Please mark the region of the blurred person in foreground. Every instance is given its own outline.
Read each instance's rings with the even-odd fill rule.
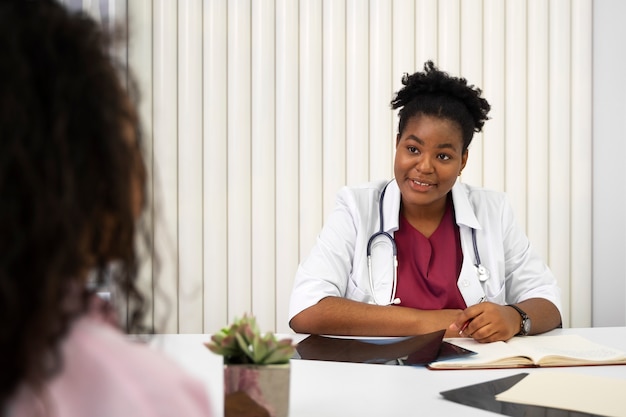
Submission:
[[[141,153],[139,122],[132,99],[118,77],[119,67],[111,55],[111,36],[84,13],[72,13],[54,1],[14,0],[0,2],[0,171],[0,414],[4,416],[211,416],[211,409],[204,386],[183,372],[173,361],[146,346],[129,340],[118,327],[110,306],[99,298],[93,289],[107,281],[129,302],[127,331],[140,333],[146,302],[137,287],[139,260],[136,235],[149,239],[148,231],[141,221],[145,205],[146,173]],[[90,277],[94,277],[95,286],[86,285]]]

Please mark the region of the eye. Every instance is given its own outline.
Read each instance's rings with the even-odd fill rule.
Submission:
[[[410,153],[415,153],[413,154],[419,153],[419,149],[418,151],[417,147],[413,146],[408,146],[407,148]]]
[[[450,156],[446,154],[440,154],[436,157],[441,160],[446,161],[451,159],[451,156]]]

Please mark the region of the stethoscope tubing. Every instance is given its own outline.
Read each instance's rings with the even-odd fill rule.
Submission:
[[[368,268],[369,283],[374,303],[378,305],[400,304],[400,299],[395,297],[397,282],[397,248],[395,240],[391,234],[385,231],[384,226],[383,203],[385,194],[388,186],[394,180],[390,180],[384,187],[381,193],[379,203],[379,215],[380,223],[379,230],[371,235],[368,241],[366,249]],[[373,241],[378,237],[383,237],[391,243],[393,256],[393,282],[390,300],[388,303],[380,303],[377,299],[374,289],[371,262],[371,256]],[[475,261],[474,266],[476,267],[479,280],[483,282],[487,280],[490,274],[488,269],[482,265],[478,249],[475,228],[471,228],[473,248]]]

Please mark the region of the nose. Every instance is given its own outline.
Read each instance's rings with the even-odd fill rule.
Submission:
[[[417,172],[424,173],[429,173],[433,172],[433,168],[434,166],[427,155],[421,155],[417,160],[415,164],[415,168]]]

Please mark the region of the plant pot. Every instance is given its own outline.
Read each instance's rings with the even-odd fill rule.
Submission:
[[[225,405],[233,406],[232,399],[236,398],[241,404],[233,404],[242,406],[239,394],[244,393],[258,405],[266,410],[271,417],[287,417],[289,409],[290,381],[290,363],[278,365],[224,365],[224,383]],[[230,394],[230,403],[226,400]]]

